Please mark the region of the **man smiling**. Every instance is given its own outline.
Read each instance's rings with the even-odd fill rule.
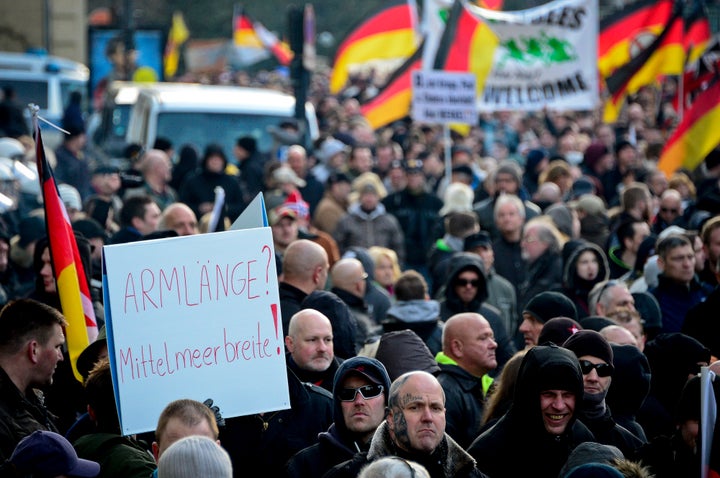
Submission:
[[[479,470],[495,478],[512,478],[526,476],[545,478],[555,478],[571,452],[578,443],[595,440],[588,428],[576,420],[576,405],[583,393],[582,373],[577,359],[570,351],[554,345],[531,347],[523,358],[519,369],[513,402],[507,413],[492,427],[480,435],[467,450],[477,461]],[[522,459],[518,459],[518,450],[523,450]]]

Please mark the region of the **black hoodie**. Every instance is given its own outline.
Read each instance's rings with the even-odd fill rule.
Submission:
[[[507,332],[508,327],[503,321],[499,311],[490,305],[484,303],[488,298],[486,278],[481,260],[477,255],[469,253],[458,253],[449,260],[449,274],[444,293],[444,298],[441,302],[441,308],[440,315],[443,322],[455,314],[467,312],[479,313],[488,321],[494,333],[497,344],[496,357],[498,366],[492,375],[496,376],[505,364],[517,350]],[[473,300],[466,304],[458,296],[453,285],[459,275],[466,270],[471,270],[477,273],[480,279],[478,290]]]
[[[334,377],[333,390],[333,414],[334,422],[327,431],[319,434],[317,443],[297,453],[288,463],[288,477],[292,478],[313,477],[319,477],[336,465],[351,459],[356,452],[367,451],[370,443],[364,444],[346,427],[338,393],[344,379],[351,370],[366,369],[375,377],[381,377],[385,395],[385,405],[387,405],[387,399],[390,386],[390,379],[386,370],[382,363],[375,359],[358,356],[345,361],[338,369]]]
[[[573,301],[576,307],[579,319],[592,315],[589,309],[589,302],[588,297],[591,290],[597,283],[608,280],[609,276],[609,269],[607,257],[600,247],[584,240],[573,240],[566,243],[563,249],[563,261],[562,292]],[[579,277],[577,273],[577,263],[580,255],[587,251],[594,253],[599,265],[598,272],[595,278],[591,280],[585,280]]]
[[[513,402],[508,411],[494,426],[483,433],[469,446],[468,451],[477,461],[479,470],[495,478],[512,478],[530,476],[537,478],[556,478],[571,452],[579,443],[595,440],[591,432],[574,415],[561,435],[553,435],[546,431],[540,406],[540,393],[545,390],[566,390],[575,394],[577,411],[583,395],[583,378],[579,363],[574,354],[568,350],[554,345],[533,347],[525,354],[519,370]]]

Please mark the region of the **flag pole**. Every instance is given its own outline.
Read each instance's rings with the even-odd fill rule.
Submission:
[[[451,159],[451,142],[450,129],[449,124],[443,124],[444,147],[445,159],[445,175],[448,186],[451,181],[452,168]]]

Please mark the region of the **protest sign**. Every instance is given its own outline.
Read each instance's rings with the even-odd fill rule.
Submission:
[[[108,344],[118,409],[123,435],[154,430],[160,413],[170,400],[190,398],[202,401],[211,397],[225,417],[237,416],[290,408],[272,233],[269,227],[138,242],[104,247],[104,287]]]
[[[412,116],[414,121],[420,121],[438,124],[460,123],[473,124],[477,123],[476,92],[476,76],[472,73],[463,73],[439,71],[416,70],[412,72]]]

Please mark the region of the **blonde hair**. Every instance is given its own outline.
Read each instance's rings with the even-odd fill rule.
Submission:
[[[385,258],[389,259],[392,265],[393,273],[393,284],[396,282],[402,273],[399,263],[398,257],[395,251],[391,249],[379,246],[373,246],[368,249],[369,254],[372,259],[375,266],[377,268],[381,259]]]

